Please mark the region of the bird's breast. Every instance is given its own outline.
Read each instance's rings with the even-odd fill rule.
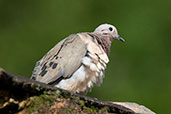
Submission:
[[[102,80],[104,76],[104,71],[106,67],[106,63],[103,61],[101,61],[99,57],[95,57],[98,55],[93,55],[89,52],[88,51],[87,56],[83,57],[82,60],[81,66],[74,72],[70,78],[61,80],[56,86],[57,87],[76,93],[84,94],[91,90],[91,89],[94,85],[98,85],[99,86],[102,82]]]

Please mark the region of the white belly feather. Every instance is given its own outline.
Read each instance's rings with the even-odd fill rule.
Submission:
[[[64,79],[60,81],[57,85],[55,85],[56,87],[71,91],[76,91],[78,93],[85,93],[89,91],[94,85],[94,84],[96,85],[100,85],[102,82],[102,80],[104,76],[104,70],[106,65],[103,65],[106,63],[101,63],[98,61],[95,62],[95,59],[93,62],[91,58],[86,56],[82,60],[82,64],[78,70],[68,79]]]

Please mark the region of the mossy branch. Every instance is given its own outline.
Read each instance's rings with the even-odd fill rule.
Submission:
[[[94,98],[89,97],[76,94],[60,89],[38,82],[25,78],[21,76],[17,76],[13,74],[7,72],[0,68],[0,114],[14,113],[23,114],[28,114],[32,113],[37,114],[41,113],[40,114],[67,113],[71,114],[80,113],[101,113],[103,114],[108,113],[125,114],[146,113],[150,114],[154,114],[155,113],[151,111],[143,106],[133,103],[123,103],[113,102],[101,101]]]

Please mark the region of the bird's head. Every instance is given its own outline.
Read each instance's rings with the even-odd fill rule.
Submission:
[[[94,32],[99,34],[106,35],[110,35],[114,38],[113,39],[121,40],[119,41],[125,42],[125,40],[121,37],[119,35],[117,30],[113,25],[107,24],[104,24],[100,25],[96,28]]]

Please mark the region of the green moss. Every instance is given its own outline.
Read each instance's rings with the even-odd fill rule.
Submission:
[[[54,103],[55,99],[55,97],[50,95],[45,94],[41,94],[43,95],[32,97],[27,101],[31,104],[30,105],[27,109],[26,107],[26,112],[25,113],[27,114],[28,112],[28,114],[32,112],[36,111],[42,108],[47,107]]]
[[[106,112],[109,112],[109,107],[106,106],[102,108],[98,111],[101,112],[103,113],[104,112],[108,113]]]
[[[55,93],[53,94],[57,95],[61,95],[61,91],[57,90],[53,92]]]
[[[35,89],[39,91],[43,88],[39,86],[36,86]]]
[[[50,113],[54,113],[56,110],[59,113],[74,114],[79,112],[80,113],[107,113],[109,109],[106,107],[99,108],[90,104],[90,105],[86,106],[87,102],[83,100],[80,100],[80,98],[75,96],[71,96],[65,97],[68,95],[64,96],[63,96],[62,92],[61,92],[58,90],[54,91],[46,91],[42,94],[39,96],[30,97],[27,101],[27,102],[29,105],[28,106],[24,108],[24,114],[29,114],[35,112],[42,113],[46,113],[48,111]],[[61,104],[62,102],[64,106],[61,107],[57,107],[61,105],[58,105],[59,101]],[[54,106],[55,107],[56,105],[56,108],[49,108]]]
[[[93,106],[90,107],[93,112],[96,112],[97,111],[95,107]]]
[[[83,100],[79,100],[80,107],[81,105],[82,107],[86,105],[85,104]]]

